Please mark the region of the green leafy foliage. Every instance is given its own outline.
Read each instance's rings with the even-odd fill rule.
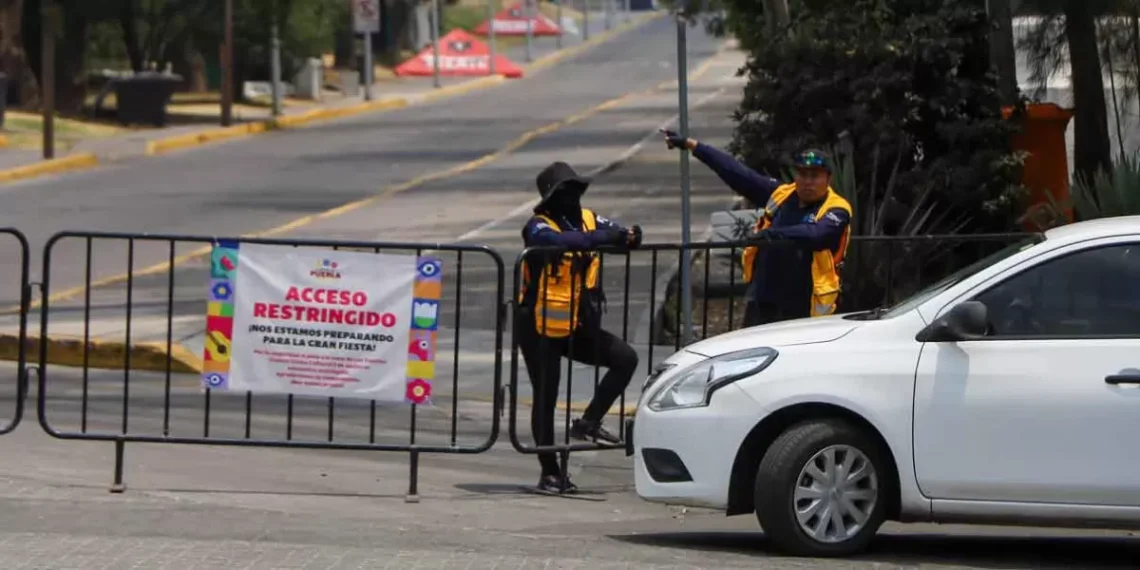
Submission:
[[[853,204],[853,233],[859,236],[913,236],[1011,230],[1022,189],[1018,182],[1023,156],[1010,150],[1010,137],[1019,123],[1003,119],[996,79],[991,73],[988,46],[989,26],[982,2],[970,0],[804,0],[792,3],[790,27],[773,35],[758,2],[722,0],[728,14],[722,24],[749,50],[745,95],[736,117],[738,124],[731,149],[755,169],[777,176],[787,166],[787,157],[806,146],[829,148],[836,165],[833,187]],[[903,242],[863,241],[849,252],[843,303],[844,307],[879,305],[923,286],[930,276],[943,274],[981,254],[974,243],[967,247],[918,239]]]
[[[870,235],[1004,229],[1012,222],[1010,190],[1019,165],[1009,148],[1009,136],[1017,126],[1002,119],[996,83],[989,71],[985,12],[967,0],[917,1],[856,0],[851,2],[821,0],[801,3],[793,13],[793,33],[786,37],[757,37],[746,69],[749,80],[737,118],[739,122],[732,149],[758,170],[777,173],[789,155],[806,146],[831,146],[843,137],[853,164],[848,192],[855,191],[861,208],[859,232]]]

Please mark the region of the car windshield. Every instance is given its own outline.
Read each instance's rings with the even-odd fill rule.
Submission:
[[[998,251],[952,273],[941,280],[925,288],[908,298],[888,308],[876,310],[871,312],[870,318],[877,319],[891,318],[906,313],[949,288],[992,265],[1017,253],[1044,241],[1045,237],[1039,233],[1014,243]]]

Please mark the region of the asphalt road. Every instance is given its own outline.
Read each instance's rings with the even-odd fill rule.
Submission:
[[[495,331],[500,300],[513,297],[515,259],[521,247],[518,231],[530,213],[529,203],[535,196],[533,176],[551,160],[567,160],[584,172],[599,168],[625,153],[632,156],[620,168],[597,177],[585,203],[602,214],[629,224],[642,224],[649,242],[677,242],[681,235],[676,151],[667,151],[654,131],[676,113],[676,91],[665,89],[628,98],[552,132],[542,134],[515,151],[485,165],[293,230],[284,237],[345,240],[357,242],[398,241],[428,244],[457,241],[471,249],[463,253],[435,252],[444,258],[444,296],[437,390],[486,401],[493,393]],[[53,304],[47,333],[82,335],[81,320],[86,316],[102,340],[165,341],[167,333],[196,353],[201,352],[207,267],[205,258],[180,263],[175,269],[92,290],[89,303],[81,296]],[[635,344],[645,370],[671,353],[670,347],[650,347],[647,341],[655,306],[665,297],[664,282],[680,259],[676,252],[605,256],[603,277],[609,297],[606,327]],[[733,76],[741,58],[721,55],[714,61],[695,60],[690,69],[705,69],[691,84],[691,126],[705,142],[727,144],[732,132],[731,116],[740,96],[741,81]],[[711,212],[725,208],[731,195],[708,169],[694,165],[691,226],[695,238],[703,232]],[[126,269],[127,251],[95,243],[91,274],[112,274]],[[593,392],[596,371],[576,366],[571,387],[574,400],[586,401]],[[201,244],[192,242],[144,259],[152,248],[136,246],[134,267],[183,255]],[[83,273],[88,265],[81,259],[65,256],[51,259],[54,292],[57,273]],[[510,332],[503,338],[503,383],[509,383]],[[530,397],[524,371],[519,387],[520,398]],[[493,256],[477,249],[485,244],[501,254],[498,264]],[[669,73],[654,75],[649,88],[669,79]],[[627,395],[627,404],[636,400],[636,384]],[[270,139],[254,138],[242,145],[256,145]]]
[[[625,94],[641,91],[676,77],[674,29],[669,19],[658,19],[548,69],[495,88],[396,111],[360,117],[165,156],[115,164],[92,171],[6,186],[0,193],[0,226],[16,226],[27,234],[33,250],[33,275],[40,275],[39,252],[52,233],[73,230],[211,235],[237,235],[263,230],[377,194],[381,189],[473,160],[496,151],[519,136]],[[83,283],[84,255],[82,240],[69,240],[52,251],[51,282],[53,291]],[[105,247],[92,272],[95,278],[120,272],[127,259],[126,249]],[[719,43],[695,27],[689,35],[690,62],[694,68],[717,49]],[[165,259],[166,249],[138,247],[133,260],[137,268]],[[11,267],[15,259],[10,249],[0,253],[0,263]],[[439,193],[433,197],[437,204],[456,197]],[[474,219],[470,230],[483,222]]]
[[[791,560],[774,555],[752,519],[643,503],[632,494],[630,464],[618,453],[575,453],[571,467],[580,485],[603,492],[604,503],[522,496],[517,486],[534,482],[535,460],[510,450],[503,434],[495,450],[476,456],[424,456],[420,465],[420,505],[405,505],[409,468],[404,454],[127,444],[125,467],[127,494],[107,495],[114,460],[110,443],[53,441],[37,429],[33,405],[18,430],[0,441],[0,518],[0,568],[419,568],[916,568],[1130,568],[1140,556],[1140,547],[1130,533],[915,525],[888,527],[867,556],[845,561]],[[527,81],[525,92],[502,89],[414,108],[4,188],[0,195],[0,225],[13,224],[29,233],[38,276],[38,250],[51,232],[68,229],[234,235],[263,229],[376,193],[378,189],[489,154],[524,132],[674,77],[672,25],[659,21]],[[672,113],[667,94],[608,110],[560,132],[544,135],[505,160],[294,231],[293,236],[364,240],[461,241],[501,247],[508,275],[517,250],[517,232],[537,169],[554,157],[594,166],[619,153]],[[206,423],[205,399],[186,377],[176,378],[167,415],[164,375],[132,372],[124,407],[122,373],[93,371],[88,377],[87,431],[119,432],[126,409],[129,433],[202,436]],[[599,210],[625,221],[640,221],[661,241],[676,236],[675,162],[649,157],[598,182],[590,195]],[[451,401],[447,383],[440,384],[436,409],[417,411],[418,443],[449,442],[454,418],[460,444],[477,444],[492,427],[488,406]],[[373,424],[370,404],[337,401],[333,407],[335,441],[406,442],[411,419],[407,409],[380,409]],[[83,430],[83,375],[75,370],[48,367],[48,421],[59,430]],[[476,354],[486,342],[489,265],[484,262],[458,290],[471,312],[455,309],[479,339],[463,354]],[[247,413],[243,395],[213,395],[209,415],[211,437],[244,438]],[[251,401],[250,435],[283,438],[288,429],[286,400],[259,395]],[[292,437],[312,441],[328,439],[328,401],[296,399]],[[82,243],[53,254],[53,289],[83,282]],[[191,265],[176,272],[175,315],[200,315],[200,289]],[[164,281],[143,279],[137,283],[135,317],[165,313]],[[126,289],[120,286],[94,292],[95,313],[123,311]],[[91,273],[105,276],[122,271],[127,252],[101,248]],[[0,424],[14,407],[13,373],[0,368]],[[715,45],[695,28],[690,37],[694,67]],[[724,196],[709,189],[693,222],[699,227]],[[138,247],[135,267],[166,259],[167,250]],[[732,105],[722,101],[705,120],[720,125]],[[651,264],[638,260],[639,282],[652,282]],[[14,258],[6,252],[0,258],[9,268]]]

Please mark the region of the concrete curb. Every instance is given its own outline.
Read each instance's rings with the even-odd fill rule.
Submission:
[[[346,107],[317,109],[300,114],[263,121],[258,121],[245,124],[149,141],[146,146],[145,155],[154,156],[170,152],[287,128],[302,126],[315,121],[327,120],[371,112],[405,107],[409,102],[403,98],[389,98]]]
[[[171,152],[282,129],[300,127],[308,124],[367,113],[402,108],[415,104],[463,94],[479,89],[504,82],[507,78],[497,75],[480,78],[452,86],[440,88],[411,99],[402,97],[388,98],[345,107],[317,109],[296,115],[155,140],[147,142],[144,152],[145,156],[155,156]],[[652,12],[635,18],[575,46],[565,47],[524,67],[524,74],[540,70],[605,42],[622,33],[634,29],[666,14],[665,12]],[[73,156],[0,171],[0,184],[7,182],[97,166],[99,162],[95,154],[85,153]],[[7,145],[7,140],[0,134],[0,149]]]
[[[86,367],[93,369],[124,370],[129,356],[130,370],[166,372],[169,359],[171,373],[197,373],[202,369],[201,360],[179,344],[173,343],[168,354],[165,343],[156,342],[127,344],[122,342],[87,341]],[[47,364],[77,367],[84,367],[84,339],[60,336],[47,338]],[[0,360],[17,361],[20,341],[19,335],[10,333],[0,333]],[[41,348],[41,338],[32,334],[25,342],[28,362],[38,362]]]
[[[525,67],[524,73],[539,70],[578,54],[601,43],[605,42],[622,33],[639,27],[657,18],[663,17],[668,13],[663,12],[652,12],[634,17],[627,22],[593,37],[579,44],[561,49],[536,61]]]
[[[506,77],[499,75],[481,78],[434,90],[414,98],[397,97],[377,100],[347,107],[319,109],[296,115],[225,128],[156,140],[148,143],[145,154],[151,156],[226,140],[253,135],[280,129],[298,127],[312,123],[379,111],[402,108],[415,104],[463,94],[504,82]],[[656,12],[634,18],[623,24],[577,45],[563,48],[539,59],[524,68],[524,74],[547,67],[607,41],[620,34],[638,27],[658,17],[663,17],[664,13]]]
[[[31,164],[0,171],[0,183],[4,183],[47,175],[95,167],[99,162],[97,156],[91,153],[82,153],[55,159],[46,160]]]
[[[117,341],[87,341],[86,365],[87,369],[124,370],[129,357],[131,371],[167,372],[168,362],[171,373],[201,375],[203,368],[202,359],[177,342],[171,343],[169,353],[165,342],[126,343]],[[47,338],[47,364],[80,368],[84,366],[84,343],[82,338],[61,336]],[[19,361],[19,334],[0,333],[0,361]],[[33,335],[26,340],[26,357],[29,364],[38,363],[41,347],[39,338]],[[571,412],[584,413],[588,402],[571,402],[569,406]],[[493,404],[495,400],[491,397],[476,396],[465,400]],[[625,416],[633,416],[637,405],[627,403],[624,408]],[[518,398],[519,406],[533,407],[533,398]],[[559,401],[557,410],[565,411],[567,407],[566,401]]]

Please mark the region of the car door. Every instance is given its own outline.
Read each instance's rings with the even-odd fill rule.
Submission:
[[[916,475],[922,493],[931,498],[944,499],[1140,506],[1140,479],[1134,441],[1140,430],[1140,243],[1107,243],[1100,241],[1049,254],[1047,259],[1032,259],[964,295],[958,301],[977,300],[986,305],[990,329],[983,339],[964,342],[932,342],[924,344],[917,367],[913,433]]]

